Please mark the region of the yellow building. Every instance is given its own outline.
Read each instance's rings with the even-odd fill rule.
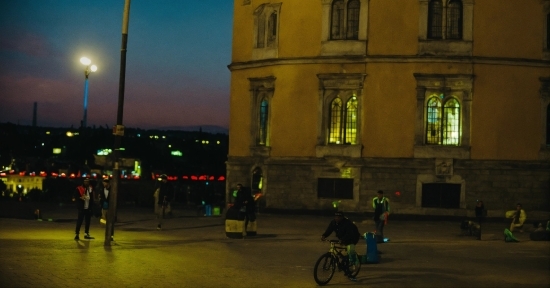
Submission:
[[[229,154],[227,165],[228,192],[239,182],[261,191],[266,208],[323,210],[332,208],[332,202],[339,199],[341,210],[359,212],[372,211],[371,200],[380,189],[391,199],[393,213],[439,215],[471,216],[477,200],[483,200],[491,216],[499,216],[519,202],[533,215],[549,216],[550,203],[550,0],[292,0],[235,0],[231,72]]]

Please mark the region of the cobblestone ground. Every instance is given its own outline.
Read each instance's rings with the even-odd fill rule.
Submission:
[[[115,240],[111,246],[104,246],[104,228],[95,220],[90,230],[96,240],[72,241],[75,222],[67,214],[65,221],[43,222],[30,220],[0,219],[0,287],[284,287],[317,287],[312,275],[314,262],[328,249],[327,244],[318,240],[332,217],[324,217],[262,214],[258,216],[258,236],[244,239],[230,239],[225,237],[224,222],[221,217],[199,217],[181,214],[167,220],[162,231],[157,231],[154,216],[149,211],[133,210],[120,214],[121,221],[116,225]],[[391,238],[390,242],[377,246],[381,253],[381,263],[363,265],[357,282],[351,282],[340,273],[335,275],[327,287],[550,287],[550,242],[528,241],[528,233],[518,235],[520,243],[505,243],[501,236],[502,222],[487,225],[485,234],[495,233],[494,240],[481,241],[469,236],[460,235],[459,224],[450,222],[394,221],[386,227],[386,236]],[[371,221],[357,221],[360,231],[373,230]],[[365,251],[365,244],[362,240],[357,249],[360,253]]]

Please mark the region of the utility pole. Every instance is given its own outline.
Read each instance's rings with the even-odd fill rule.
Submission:
[[[121,143],[121,139],[124,134],[123,117],[124,96],[125,88],[126,55],[127,50],[128,30],[130,6],[131,0],[125,0],[123,16],[122,31],[121,60],[120,65],[119,88],[117,118],[117,123],[113,130],[113,134],[115,135],[115,140],[113,152],[113,171],[112,188],[109,197],[109,206],[106,226],[104,246],[111,246],[111,240],[112,232],[114,232],[114,223],[116,219],[117,211],[117,197],[120,179],[119,154]]]

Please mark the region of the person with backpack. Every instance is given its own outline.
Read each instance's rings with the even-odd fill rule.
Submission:
[[[337,211],[334,215],[334,219],[330,222],[325,232],[322,234],[321,239],[323,242],[330,235],[335,232],[336,236],[339,240],[340,244],[345,245],[346,247],[349,258],[349,263],[357,263],[359,260],[355,251],[355,247],[359,240],[360,234],[356,225],[352,221],[345,217],[343,212]],[[349,279],[353,281],[357,281],[355,277],[351,276],[351,272],[349,270],[345,272]]]
[[[374,197],[372,201],[372,205],[374,209],[374,220],[376,224],[376,238],[378,243],[384,243],[383,229],[387,221],[389,214],[390,210],[389,199],[384,197],[384,193],[382,190],[378,190],[377,197]]]

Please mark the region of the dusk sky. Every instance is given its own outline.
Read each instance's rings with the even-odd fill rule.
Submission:
[[[37,102],[37,125],[53,127],[78,127],[83,117],[84,75],[85,66],[78,61],[86,55],[99,70],[89,75],[87,126],[112,126],[116,125],[120,66],[122,22],[124,0],[0,0],[0,123],[9,122],[24,125],[32,125],[33,103]],[[231,60],[231,47],[233,0],[131,0],[127,53],[126,82],[123,125],[129,128],[142,128],[147,129],[177,126],[214,125],[228,128],[229,118],[229,93],[230,73],[227,67]]]

